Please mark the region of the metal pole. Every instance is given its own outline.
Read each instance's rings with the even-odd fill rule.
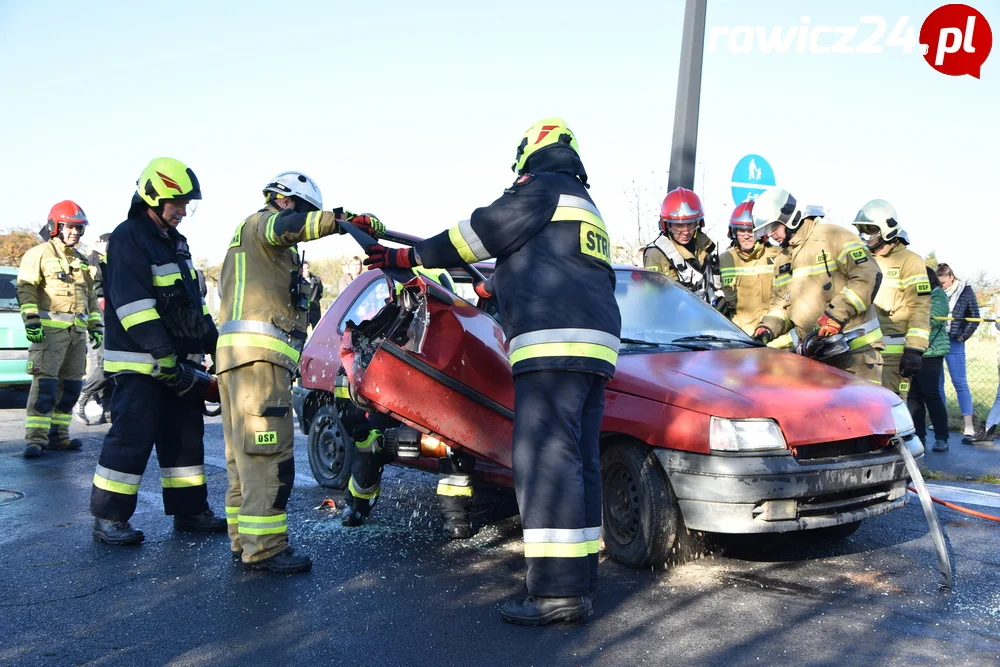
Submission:
[[[694,189],[694,180],[702,69],[707,9],[707,0],[686,0],[684,18],[681,55],[680,60],[668,182],[668,190],[679,187]]]

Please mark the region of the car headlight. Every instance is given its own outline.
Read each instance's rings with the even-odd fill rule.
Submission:
[[[901,402],[892,407],[891,411],[895,426],[897,435],[902,436],[910,435],[915,432],[914,422],[906,404]]]
[[[779,426],[774,420],[766,419],[732,420],[713,416],[710,422],[710,449],[716,451],[734,452],[772,450],[783,450],[787,448],[786,442]]]

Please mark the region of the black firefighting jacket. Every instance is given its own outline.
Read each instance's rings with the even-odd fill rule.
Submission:
[[[508,341],[508,352],[514,374],[543,370],[568,370],[592,372],[611,377],[617,360],[621,321],[615,294],[615,274],[611,266],[611,243],[604,222],[578,175],[583,171],[578,159],[570,149],[552,148],[529,159],[532,172],[519,177],[493,204],[474,210],[471,219],[416,245],[415,251],[421,265],[433,268],[448,268],[493,257],[497,258],[492,287],[499,302],[500,320]]]
[[[197,276],[185,237],[173,229],[162,233],[147,215],[144,205],[133,201],[128,218],[117,226],[110,237],[103,278],[105,297],[105,371],[116,372],[128,370],[151,375],[156,360],[176,355],[178,360],[200,360],[204,353],[214,354],[218,333],[200,292]]]

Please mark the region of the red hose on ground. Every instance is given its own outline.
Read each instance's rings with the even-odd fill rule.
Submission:
[[[954,510],[980,518],[996,522],[1000,522],[1000,517],[995,516],[983,513],[960,506],[931,496],[932,501]],[[916,489],[911,486],[906,487],[911,491],[916,493]]]

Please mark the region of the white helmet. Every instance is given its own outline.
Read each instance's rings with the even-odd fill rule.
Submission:
[[[858,228],[860,237],[871,247],[881,246],[882,242],[891,242],[898,239],[908,244],[910,239],[900,226],[896,209],[887,201],[880,199],[875,199],[866,203],[859,211],[853,223]]]
[[[318,210],[322,210],[322,196],[319,188],[311,178],[299,172],[287,171],[279,174],[270,180],[263,190],[265,194],[269,192],[288,197],[295,196],[313,206]]]
[[[761,239],[774,230],[778,224],[782,224],[792,231],[798,229],[804,217],[803,211],[799,207],[795,198],[786,190],[772,186],[759,195],[754,202],[753,211],[753,228],[755,239]]]

